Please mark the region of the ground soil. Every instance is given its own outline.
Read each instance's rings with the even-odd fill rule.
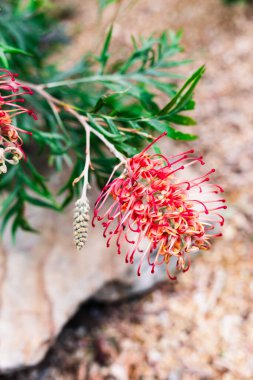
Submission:
[[[38,367],[0,378],[4,380],[97,380],[103,379],[130,380],[202,380],[206,379],[241,380],[253,378],[253,307],[253,242],[252,238],[253,208],[253,176],[252,172],[253,144],[253,8],[246,6],[225,7],[221,0],[158,0],[120,1],[120,8],[108,7],[103,16],[98,16],[94,0],[72,0],[68,5],[74,12],[71,20],[65,22],[69,32],[73,37],[72,43],[59,59],[62,66],[69,66],[88,50],[94,50],[101,45],[101,36],[112,20],[115,24],[113,46],[115,53],[120,54],[129,48],[132,34],[148,34],[166,29],[184,29],[183,42],[186,48],[186,55],[194,58],[194,63],[188,67],[189,72],[205,62],[207,71],[196,92],[197,106],[195,113],[199,125],[195,129],[199,135],[199,140],[191,144],[204,154],[207,162],[217,169],[216,179],[224,185],[229,204],[223,238],[215,243],[213,249],[197,259],[187,273],[179,276],[177,282],[160,285],[148,294],[113,305],[91,303],[83,305],[76,317],[66,326],[58,340],[43,362]]]

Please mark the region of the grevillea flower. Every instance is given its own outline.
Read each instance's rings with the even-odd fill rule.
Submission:
[[[19,128],[13,124],[13,120],[17,115],[25,113],[30,114],[35,120],[36,118],[34,112],[20,105],[25,101],[22,95],[32,95],[33,93],[31,89],[18,83],[15,78],[17,74],[10,73],[9,71],[1,68],[0,71],[0,150],[0,174],[7,172],[6,162],[13,164],[17,164],[24,155],[21,147],[23,142],[19,134],[21,132],[30,134],[30,133]]]
[[[210,238],[221,236],[217,228],[223,225],[224,219],[220,213],[220,209],[225,209],[224,200],[216,195],[224,191],[219,185],[209,183],[209,176],[216,170],[212,169],[205,174],[193,180],[183,176],[189,166],[195,164],[204,165],[203,157],[194,157],[192,150],[176,155],[167,157],[161,154],[149,154],[148,149],[154,144],[152,143],[140,153],[127,160],[123,172],[118,178],[111,180],[113,174],[102,191],[95,205],[93,224],[95,220],[101,221],[104,228],[104,235],[107,239],[108,248],[115,237],[118,252],[120,255],[123,245],[125,250],[125,259],[127,263],[133,263],[135,258],[139,257],[138,275],[141,274],[142,263],[146,258],[153,274],[157,265],[165,264],[168,276],[172,279],[176,279],[171,274],[170,266],[171,258],[175,256],[177,270],[185,272],[190,268],[190,254],[202,250],[208,250],[210,246]],[[153,142],[161,138],[164,134]]]

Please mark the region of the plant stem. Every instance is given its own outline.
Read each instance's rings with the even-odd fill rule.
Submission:
[[[126,76],[118,75],[113,74],[115,75],[96,75],[82,78],[66,80],[48,83],[39,85],[40,88],[44,88],[48,89],[58,87],[64,86],[68,86],[82,83],[103,82],[117,82],[117,83],[125,79]]]
[[[86,200],[88,184],[88,178],[90,162],[90,129],[87,123],[82,120],[80,120],[80,122],[83,126],[85,130],[86,134],[86,148],[85,155],[86,159],[85,160],[85,164],[84,168],[82,172],[78,177],[74,179],[73,184],[74,185],[83,177],[84,177],[84,181],[83,185],[82,194],[80,199],[84,201]],[[71,110],[68,112],[72,113]]]
[[[72,108],[67,109],[67,111],[76,117],[79,122],[86,128],[90,128],[88,129],[99,138],[107,147],[114,156],[118,158],[121,162],[125,162],[126,160],[125,156],[124,156],[118,151],[116,149],[113,144],[112,144],[99,132],[88,124],[85,117],[81,115],[76,111]]]
[[[148,83],[149,79],[147,77],[151,77],[155,74],[153,74],[147,70],[144,75],[143,73],[131,73],[117,74],[109,75],[111,74],[103,75],[95,75],[81,78],[65,80],[40,84],[38,86],[43,89],[47,89],[65,86],[69,86],[77,84],[85,83],[100,82],[108,82],[119,83],[124,86],[129,87],[129,83],[126,81],[137,81],[143,83]],[[168,77],[173,76],[169,73],[165,73],[164,71],[163,76]],[[183,78],[185,77],[179,74],[174,76],[172,77]]]
[[[86,200],[88,184],[88,178],[90,162],[90,132],[89,128],[85,128],[86,132],[86,156],[85,165],[83,173],[84,179],[83,187],[81,199],[84,201]]]
[[[56,98],[51,95],[46,91],[44,89],[43,85],[37,85],[19,81],[21,84],[29,87],[39,94],[45,99],[46,99],[52,109],[53,104],[54,105],[58,105],[62,107],[68,112],[75,116],[78,121],[83,125],[87,133],[88,128],[90,133],[91,132],[99,138],[107,147],[112,154],[122,162],[126,162],[126,157],[117,150],[112,143],[111,143],[106,139],[104,135],[99,132],[88,124],[86,118],[78,113],[72,106]]]

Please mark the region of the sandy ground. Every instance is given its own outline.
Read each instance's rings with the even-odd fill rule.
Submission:
[[[252,237],[253,211],[253,175],[252,171],[253,145],[253,8],[238,6],[225,8],[219,0],[158,0],[122,1],[120,9],[109,7],[102,19],[98,20],[93,0],[85,1],[72,0],[71,7],[75,4],[75,23],[67,22],[68,31],[74,36],[72,46],[68,47],[65,55],[69,60],[61,58],[61,64],[67,66],[76,61],[84,51],[100,46],[102,33],[113,19],[115,24],[114,51],[120,54],[129,47],[131,34],[158,32],[167,28],[176,29],[184,27],[184,43],[188,55],[196,59],[189,71],[203,63],[207,64],[207,72],[196,93],[197,107],[195,114],[199,124],[196,128],[200,138],[192,145],[205,154],[206,161],[218,169],[216,179],[224,185],[229,203],[224,238],[216,242],[213,249],[198,258],[188,273],[180,276],[176,283],[159,286],[150,294],[119,304],[107,306],[96,304],[84,305],[78,315],[68,324],[44,362],[37,368],[0,378],[4,380],[151,380],[234,380],[253,379],[253,241]]]

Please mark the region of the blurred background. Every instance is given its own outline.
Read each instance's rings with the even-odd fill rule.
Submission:
[[[192,69],[206,63],[207,70],[196,91],[197,106],[194,115],[198,123],[196,129],[199,139],[187,144],[204,154],[207,162],[217,169],[216,180],[224,186],[229,204],[223,238],[215,242],[213,248],[199,257],[193,264],[190,271],[179,276],[177,283],[165,282],[156,286],[146,294],[133,297],[110,304],[93,301],[83,304],[80,310],[65,327],[57,341],[41,364],[31,369],[0,376],[0,380],[156,380],[234,380],[253,379],[253,233],[253,173],[252,169],[253,155],[253,7],[249,2],[213,0],[122,0],[107,7],[100,15],[95,0],[54,1],[63,15],[62,23],[71,39],[71,43],[55,54],[53,60],[57,60],[62,68],[68,68],[87,51],[97,51],[101,46],[105,32],[110,24],[115,24],[112,49],[120,58],[130,47],[132,35],[148,35],[168,29],[184,29],[183,42],[187,57],[193,58]],[[185,148],[185,142],[176,142],[177,146]]]

